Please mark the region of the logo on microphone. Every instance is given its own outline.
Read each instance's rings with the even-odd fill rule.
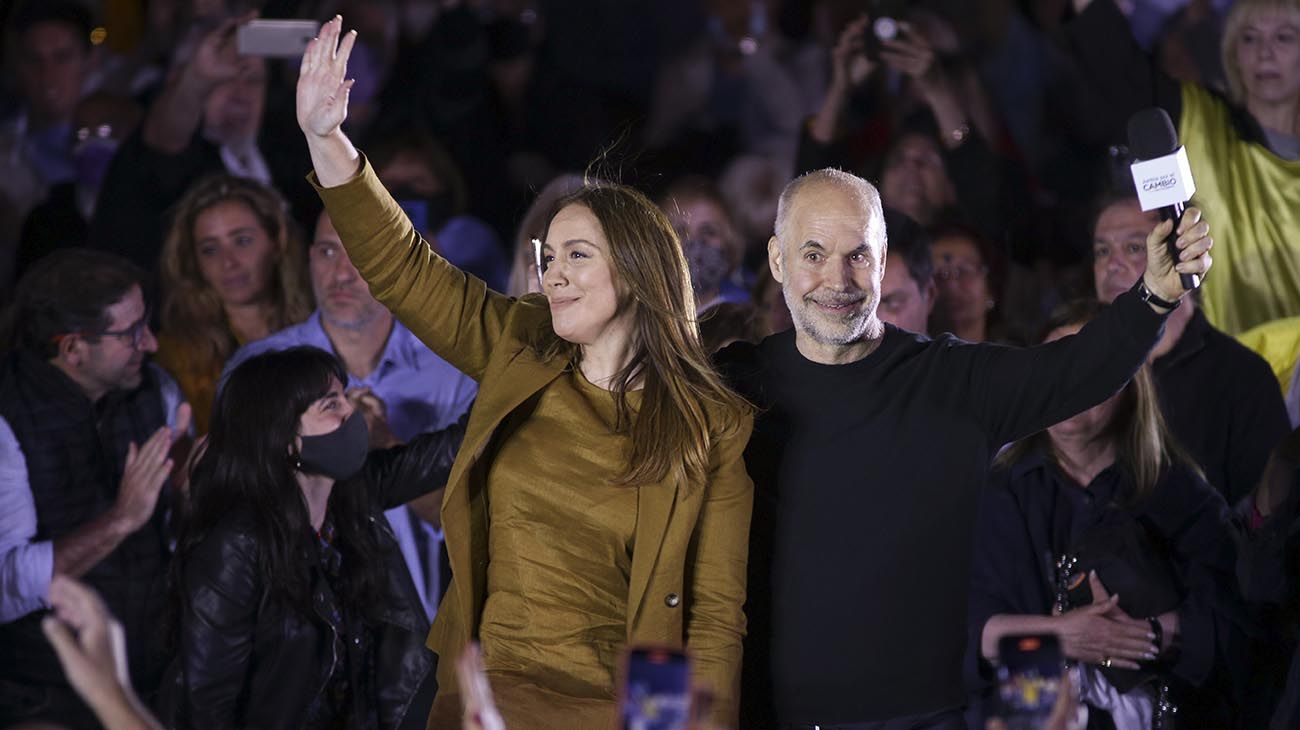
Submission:
[[[1154,192],[1166,190],[1176,187],[1178,184],[1178,176],[1175,174],[1167,174],[1161,176],[1145,179],[1142,184],[1142,189],[1146,192]]]
[[[1186,202],[1195,194],[1195,187],[1185,149],[1180,146],[1174,153],[1153,159],[1136,161],[1131,166],[1132,177],[1141,208],[1147,211]]]

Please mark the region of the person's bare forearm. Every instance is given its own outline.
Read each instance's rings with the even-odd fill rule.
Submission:
[[[839,122],[848,93],[848,88],[832,85],[821,107],[809,124],[809,136],[815,141],[823,145],[831,143],[835,138],[838,130]]]
[[[72,532],[55,539],[53,544],[54,562],[53,573],[73,577],[82,576],[110,554],[134,529],[127,520],[117,514],[115,510],[111,509]]]
[[[103,698],[91,703],[93,711],[107,730],[162,730],[162,726],[149,712],[129,688],[123,688],[122,692],[108,698]]]
[[[968,117],[952,84],[946,78],[935,82],[922,90],[922,96],[931,110],[937,124],[941,142],[945,147],[952,149],[960,145],[966,135],[954,135],[955,131],[965,128],[968,132]]]
[[[360,168],[360,154],[351,141],[340,129],[331,134],[323,137],[310,134],[306,135],[309,152],[320,186],[328,188],[344,184],[356,176]]]
[[[172,83],[168,84],[151,106],[142,128],[143,141],[151,149],[167,154],[178,154],[186,148],[201,123],[205,98],[210,90],[205,83],[194,77],[189,68],[180,72]]]

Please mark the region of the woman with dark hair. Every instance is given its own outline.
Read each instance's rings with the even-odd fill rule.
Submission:
[[[427,620],[382,511],[444,485],[461,432],[460,426],[418,437],[405,446],[368,454],[366,421],[344,396],[345,370],[334,356],[316,348],[299,347],[252,357],[230,372],[215,405],[208,442],[191,476],[190,502],[172,567],[177,657],[173,678],[164,688],[171,725],[184,728],[274,727],[421,728],[434,691],[436,656],[424,647]]]
[[[593,182],[560,199],[551,211],[541,243],[541,294],[508,299],[447,262],[422,238],[339,127],[346,116],[346,63],[355,35],[340,40],[341,17],[327,23],[305,53],[298,88],[298,117],[312,154],[318,190],[351,258],[377,297],[434,351],[479,383],[479,392],[443,503],[442,517],[453,576],[428,642],[445,659],[430,728],[460,728],[460,711],[452,666],[471,639],[481,641],[487,675],[509,726],[606,730],[614,717],[618,664],[626,644],[651,644],[685,648],[692,656],[695,680],[715,694],[713,721],[735,726],[752,487],[742,459],[752,424],[751,408],[716,375],[699,340],[689,273],[679,240],[663,213],[645,196],[625,186]]]
[[[1108,713],[1118,730],[1150,728],[1164,698],[1171,698],[1198,727],[1226,727],[1226,675],[1239,669],[1243,617],[1231,591],[1235,561],[1227,506],[1172,439],[1162,419],[1148,368],[1144,366],[1123,390],[1105,402],[1006,448],[997,458],[990,485],[982,499],[972,567],[970,609],[972,680],[983,691],[1001,637],[1018,634],[1056,633],[1065,657],[1080,664],[1078,687],[1092,711]],[[1045,342],[1069,336],[1097,315],[1102,305],[1088,302],[1065,306],[1053,316]]]

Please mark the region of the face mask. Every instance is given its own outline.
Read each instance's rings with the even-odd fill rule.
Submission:
[[[393,196],[411,220],[414,227],[423,235],[428,236],[437,233],[453,215],[453,202],[450,193],[439,193],[429,197],[422,197],[399,190]]]
[[[365,462],[369,449],[367,425],[361,412],[355,411],[338,429],[325,434],[301,437],[302,445],[298,458],[301,471],[327,476],[337,481],[344,481],[359,473]]]
[[[118,142],[111,139],[96,138],[92,137],[87,139],[79,144],[74,154],[78,184],[87,190],[98,190],[107,172],[109,166],[118,148]]]
[[[696,294],[717,291],[731,266],[725,251],[698,239],[686,239],[682,245],[691,275],[692,286]]]

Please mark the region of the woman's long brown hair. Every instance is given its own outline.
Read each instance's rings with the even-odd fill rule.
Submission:
[[[671,476],[683,479],[689,484],[703,484],[708,476],[710,452],[717,441],[735,432],[753,408],[727,386],[713,368],[700,341],[688,269],[678,237],[663,212],[641,193],[624,185],[589,182],[580,189],[558,200],[547,222],[566,206],[581,205],[594,213],[608,241],[620,301],[632,308],[633,330],[630,342],[632,355],[627,365],[614,376],[611,389],[615,397],[618,429],[631,437],[627,468],[620,481],[625,484],[652,483]],[[535,345],[543,358],[566,358],[576,366],[580,361],[580,347],[553,335]],[[626,395],[637,383],[643,387],[640,408],[632,415]]]
[[[194,234],[195,221],[202,212],[224,202],[237,202],[246,206],[255,216],[272,242],[273,258],[268,328],[273,332],[306,319],[312,311],[312,299],[306,282],[302,248],[284,201],[276,191],[257,182],[221,173],[204,178],[191,187],[177,205],[161,254],[161,281],[163,290],[162,329],[165,334],[177,338],[194,351],[196,363],[222,365],[238,346],[230,332],[222,302],[217,293],[202,277],[198,265]]]
[[[1174,438],[1163,418],[1149,365],[1143,364],[1125,387],[1104,435],[1113,441],[1116,449],[1116,464],[1131,480],[1134,490],[1129,501],[1137,504],[1153,492],[1167,468],[1176,463],[1200,473],[1199,468]],[[1080,300],[1063,305],[1054,312],[1045,328],[1045,334],[1066,327],[1083,325],[1095,318],[1106,306],[1093,300]],[[997,467],[1008,467],[1039,448],[1055,461],[1056,457],[1048,431],[1044,430],[1016,442],[1003,451],[994,462]]]

